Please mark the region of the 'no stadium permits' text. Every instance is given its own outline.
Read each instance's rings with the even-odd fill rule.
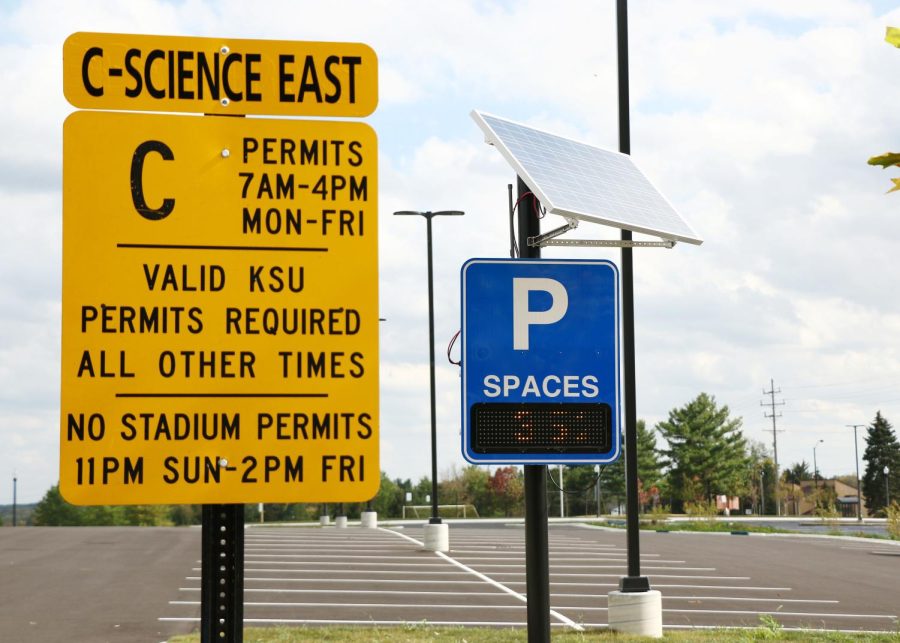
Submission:
[[[60,488],[67,499],[78,504],[296,502],[362,501],[373,497],[379,485],[378,428],[377,146],[375,132],[366,123],[219,118],[77,111],[66,120],[64,133],[63,318]]]

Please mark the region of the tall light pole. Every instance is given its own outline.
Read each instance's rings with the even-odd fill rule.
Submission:
[[[429,324],[430,382],[431,446],[432,491],[431,496],[432,514],[428,524],[441,524],[438,508],[437,469],[436,424],[435,350],[433,289],[432,219],[436,216],[464,216],[464,211],[447,210],[434,212],[406,211],[396,211],[393,215],[413,215],[425,217],[427,225],[427,260],[428,282]]]
[[[886,501],[885,505],[886,511],[890,504],[889,474],[890,470],[886,464],[883,470],[885,481]]]
[[[861,501],[861,486],[859,472],[859,459],[858,452],[857,429],[866,425],[845,425],[848,427],[852,427],[854,431],[854,438],[855,458],[856,470],[857,492],[857,517],[858,521],[862,522],[861,509],[862,504]]]
[[[824,439],[819,439],[815,445],[813,450],[814,454],[814,479],[815,489],[818,490],[818,477],[819,479],[817,464],[816,454],[816,450],[819,445],[824,442]]]

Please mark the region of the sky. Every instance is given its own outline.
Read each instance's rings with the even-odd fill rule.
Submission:
[[[885,26],[900,26],[900,10],[894,2],[854,0],[632,0],[629,11],[632,156],[705,243],[635,250],[637,416],[652,426],[705,391],[743,420],[743,434],[772,448],[772,422],[765,415],[774,383],[780,466],[816,459],[823,476],[854,472],[852,424],[870,424],[878,410],[896,426],[900,421],[900,259],[900,194],[885,195],[898,171],[867,166],[869,156],[900,149],[900,51],[884,43]],[[460,325],[459,269],[469,257],[508,257],[507,186],[516,176],[497,151],[488,145],[469,114],[473,108],[608,149],[617,149],[616,43],[614,1],[395,1],[335,2],[287,1],[5,1],[0,4],[0,86],[5,88],[0,117],[0,505],[12,501],[12,476],[18,479],[18,502],[37,502],[59,476],[62,122],[73,110],[62,93],[62,48],[65,37],[77,31],[367,43],[379,57],[379,104],[367,121],[377,131],[381,334],[381,466],[393,478],[419,479],[430,474],[426,253],[424,220],[391,216],[395,210],[464,210],[466,216],[434,220],[438,467],[442,476],[460,467],[460,370],[442,356]],[[545,249],[546,258],[620,258],[617,249]],[[574,237],[617,239],[616,229],[582,224]],[[548,214],[545,230],[564,221]]]

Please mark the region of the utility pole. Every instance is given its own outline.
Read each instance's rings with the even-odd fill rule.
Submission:
[[[775,402],[775,395],[782,391],[774,388],[774,380],[770,379],[770,391],[763,390],[763,394],[770,396],[770,402],[760,402],[761,406],[771,406],[771,413],[764,413],[764,417],[772,419],[773,446],[775,471],[774,490],[776,509],[776,516],[780,516],[781,512],[779,482],[780,479],[779,470],[777,444],[777,431],[776,418],[781,417],[781,413],[775,413],[775,407],[784,405],[785,401]]]
[[[855,467],[856,465],[857,496],[857,518],[860,523],[862,521],[862,517],[861,513],[862,509],[861,496],[861,485],[859,473],[859,460],[858,451],[857,428],[862,428],[867,425],[856,424],[854,425],[845,425],[848,427],[852,427],[854,431]]]

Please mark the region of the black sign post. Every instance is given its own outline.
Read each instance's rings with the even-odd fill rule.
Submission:
[[[622,336],[623,350],[624,420],[626,492],[627,573],[620,581],[620,590],[624,592],[645,592],[650,590],[649,579],[640,575],[639,511],[637,457],[635,348],[634,321],[633,249],[626,244],[632,240],[631,230],[621,229],[621,240],[626,243],[621,250],[622,304],[623,327]],[[627,0],[617,0],[619,143],[620,152],[630,155],[629,83],[628,77]]]
[[[526,576],[528,643],[550,643],[549,547],[546,490],[547,465],[524,465]],[[518,204],[518,231],[520,258],[540,258],[541,252],[540,247],[528,245],[528,238],[540,235],[540,222],[533,205],[537,201],[527,186],[519,176],[517,180]]]
[[[243,643],[244,525],[244,504],[239,504],[202,505],[201,604],[201,643]]]

